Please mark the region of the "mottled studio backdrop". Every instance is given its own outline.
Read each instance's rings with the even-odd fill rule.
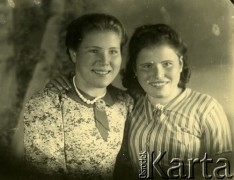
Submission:
[[[0,136],[2,148],[7,150],[11,140],[11,136],[22,113],[22,106],[32,94],[43,87],[47,81],[58,73],[69,74],[70,70],[72,66],[65,53],[64,42],[65,29],[68,23],[76,17],[83,14],[91,12],[102,12],[114,15],[120,19],[124,24],[130,37],[135,27],[147,23],[167,23],[177,30],[182,36],[187,43],[189,51],[189,58],[192,69],[192,77],[188,86],[199,91],[212,95],[222,104],[232,126],[234,122],[234,55],[234,7],[230,0],[0,0]],[[121,88],[119,76],[113,84]],[[233,140],[234,138],[234,131],[232,127]]]

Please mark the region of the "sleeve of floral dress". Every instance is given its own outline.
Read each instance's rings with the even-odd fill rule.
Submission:
[[[44,90],[33,96],[27,103],[25,107],[24,116],[24,158],[26,165],[36,169],[43,170],[48,170],[52,171],[61,166],[61,162],[58,160],[62,159],[63,153],[60,149],[63,147],[63,136],[61,128],[62,128],[62,117],[61,106],[58,95],[54,93],[47,90]]]

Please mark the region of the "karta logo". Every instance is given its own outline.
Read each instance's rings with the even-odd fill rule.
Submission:
[[[189,159],[185,162],[179,158],[172,158],[170,162],[171,166],[169,168],[165,169],[164,168],[160,163],[164,157],[166,153],[167,152],[161,153],[159,150],[159,154],[155,159],[155,153],[153,152],[151,156],[150,156],[148,152],[144,151],[144,152],[139,153],[140,169],[139,178],[142,179],[153,179],[156,172],[161,178],[166,179],[170,179],[170,178],[174,179],[181,178],[192,179],[196,178],[194,174],[195,170],[195,164],[201,164],[201,175],[206,179],[210,179],[213,177],[220,179],[228,178],[230,179],[234,176],[230,174],[230,162],[225,158],[218,158],[215,163],[215,165],[213,159],[209,158],[208,159],[207,153],[205,153],[203,159],[196,158],[194,159]],[[209,164],[212,164],[212,167],[214,167],[213,172],[213,176],[207,171],[212,169],[208,168]],[[185,169],[187,169],[187,173],[185,173]]]

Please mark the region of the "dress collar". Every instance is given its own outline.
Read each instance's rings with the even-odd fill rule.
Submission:
[[[185,88],[182,93],[181,93],[165,105],[164,106],[163,111],[162,109],[162,113],[166,114],[167,111],[172,111],[176,105],[177,106],[191,91],[191,89],[187,88]],[[149,123],[153,118],[153,114],[156,109],[156,107],[150,103],[149,98],[148,100],[147,93],[144,98],[144,109],[145,115]]]
[[[82,101],[76,93],[74,86],[72,84],[72,88],[68,91],[67,92],[67,96],[74,100],[74,101],[79,102],[79,103],[88,107],[93,107],[93,105],[92,104],[88,104]],[[115,98],[113,94],[112,92],[111,94],[111,88],[112,90],[111,86],[113,85],[111,85],[107,87],[107,91],[105,96],[102,98],[105,102],[107,106],[112,106],[114,104],[116,99]],[[79,90],[85,98],[90,99],[92,99],[92,97],[79,89]]]

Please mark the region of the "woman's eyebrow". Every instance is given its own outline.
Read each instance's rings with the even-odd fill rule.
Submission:
[[[160,61],[162,62],[174,62],[174,60],[166,59],[164,60]]]
[[[147,63],[153,64],[155,62],[149,61],[144,61],[146,62],[141,62],[145,64],[145,63],[149,64]]]
[[[86,49],[95,48],[98,49],[104,49],[104,48],[97,46],[87,46],[83,48]],[[108,47],[110,48],[106,48],[109,49],[120,49],[120,47]]]
[[[154,62],[153,62],[149,61],[151,62],[143,62],[138,65],[141,65],[150,64],[154,64]]]
[[[118,49],[119,51],[120,47],[111,47],[108,49]]]
[[[94,48],[103,49],[101,47],[95,46],[87,46],[83,48],[86,48],[84,49]]]

